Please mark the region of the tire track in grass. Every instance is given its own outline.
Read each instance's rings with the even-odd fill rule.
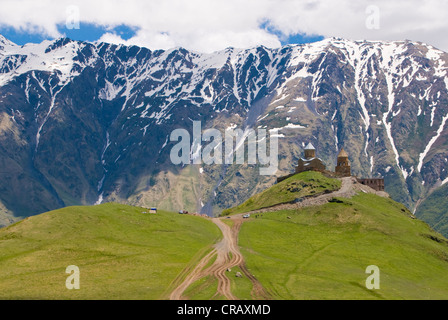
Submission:
[[[222,232],[223,236],[222,240],[217,243],[214,249],[201,260],[192,271],[188,274],[184,280],[170,295],[170,300],[179,300],[184,299],[183,294],[186,289],[196,281],[206,276],[212,275],[218,280],[217,295],[221,295],[229,300],[239,300],[231,291],[231,282],[226,273],[228,269],[238,266],[245,276],[252,282],[253,288],[251,294],[254,299],[269,299],[269,296],[264,289],[259,281],[251,274],[247,268],[243,257],[238,246],[238,236],[243,220],[242,215],[237,215],[232,217],[234,223],[232,229],[219,218],[212,219]],[[216,259],[210,267],[205,268],[215,255]]]

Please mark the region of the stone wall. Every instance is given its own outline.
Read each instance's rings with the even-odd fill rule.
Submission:
[[[377,191],[384,191],[384,178],[363,178],[361,179],[357,179],[358,182],[364,185],[366,185]]]

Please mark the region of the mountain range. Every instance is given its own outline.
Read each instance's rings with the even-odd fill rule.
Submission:
[[[0,224],[7,225],[20,218],[71,205],[87,205],[111,201],[176,211],[182,209],[213,215],[240,203],[274,183],[277,177],[292,172],[307,143],[311,142],[328,168],[332,170],[341,146],[348,152],[354,175],[361,177],[384,177],[387,193],[424,219],[431,212],[428,222],[438,230],[444,230],[447,181],[448,144],[446,123],[448,119],[448,54],[427,44],[411,41],[360,41],[332,38],[309,44],[289,45],[273,49],[262,46],[246,49],[229,48],[215,53],[200,53],[180,48],[153,51],[143,47],[75,41],[66,38],[19,46],[0,36]],[[279,142],[279,169],[275,177],[259,175],[259,164],[174,165],[170,160],[170,151],[175,143],[169,138],[174,129],[193,130],[193,121],[201,121],[202,129],[215,128],[223,132],[232,128],[277,130]]]

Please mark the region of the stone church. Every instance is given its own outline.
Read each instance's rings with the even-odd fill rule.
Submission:
[[[277,183],[282,181],[292,176],[292,175],[306,171],[318,171],[327,174],[331,176],[342,177],[351,177],[351,166],[348,155],[343,147],[338,154],[335,170],[334,172],[326,170],[326,167],[322,160],[316,156],[316,151],[313,145],[310,142],[304,149],[304,157],[298,160],[298,164],[295,168],[295,173],[282,177],[277,178]],[[384,178],[356,178],[359,183],[366,185],[372,188],[377,191],[384,191]]]
[[[310,142],[305,148],[304,150],[305,154],[304,153],[304,158],[300,158],[298,161],[298,165],[295,170],[295,173],[300,173],[300,172],[313,170],[318,171],[322,171],[326,170],[326,166],[323,163],[321,159],[316,157],[316,152],[314,147]]]
[[[347,177],[351,176],[351,169],[350,162],[348,158],[348,154],[345,152],[344,148],[342,148],[337,158],[337,164],[335,168],[335,173],[343,177]]]

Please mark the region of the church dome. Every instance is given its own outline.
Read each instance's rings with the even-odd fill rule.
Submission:
[[[314,146],[310,143],[305,147],[304,151],[305,150],[315,150]]]
[[[338,158],[341,157],[348,157],[348,155],[345,151],[344,148],[342,148],[338,156]]]

